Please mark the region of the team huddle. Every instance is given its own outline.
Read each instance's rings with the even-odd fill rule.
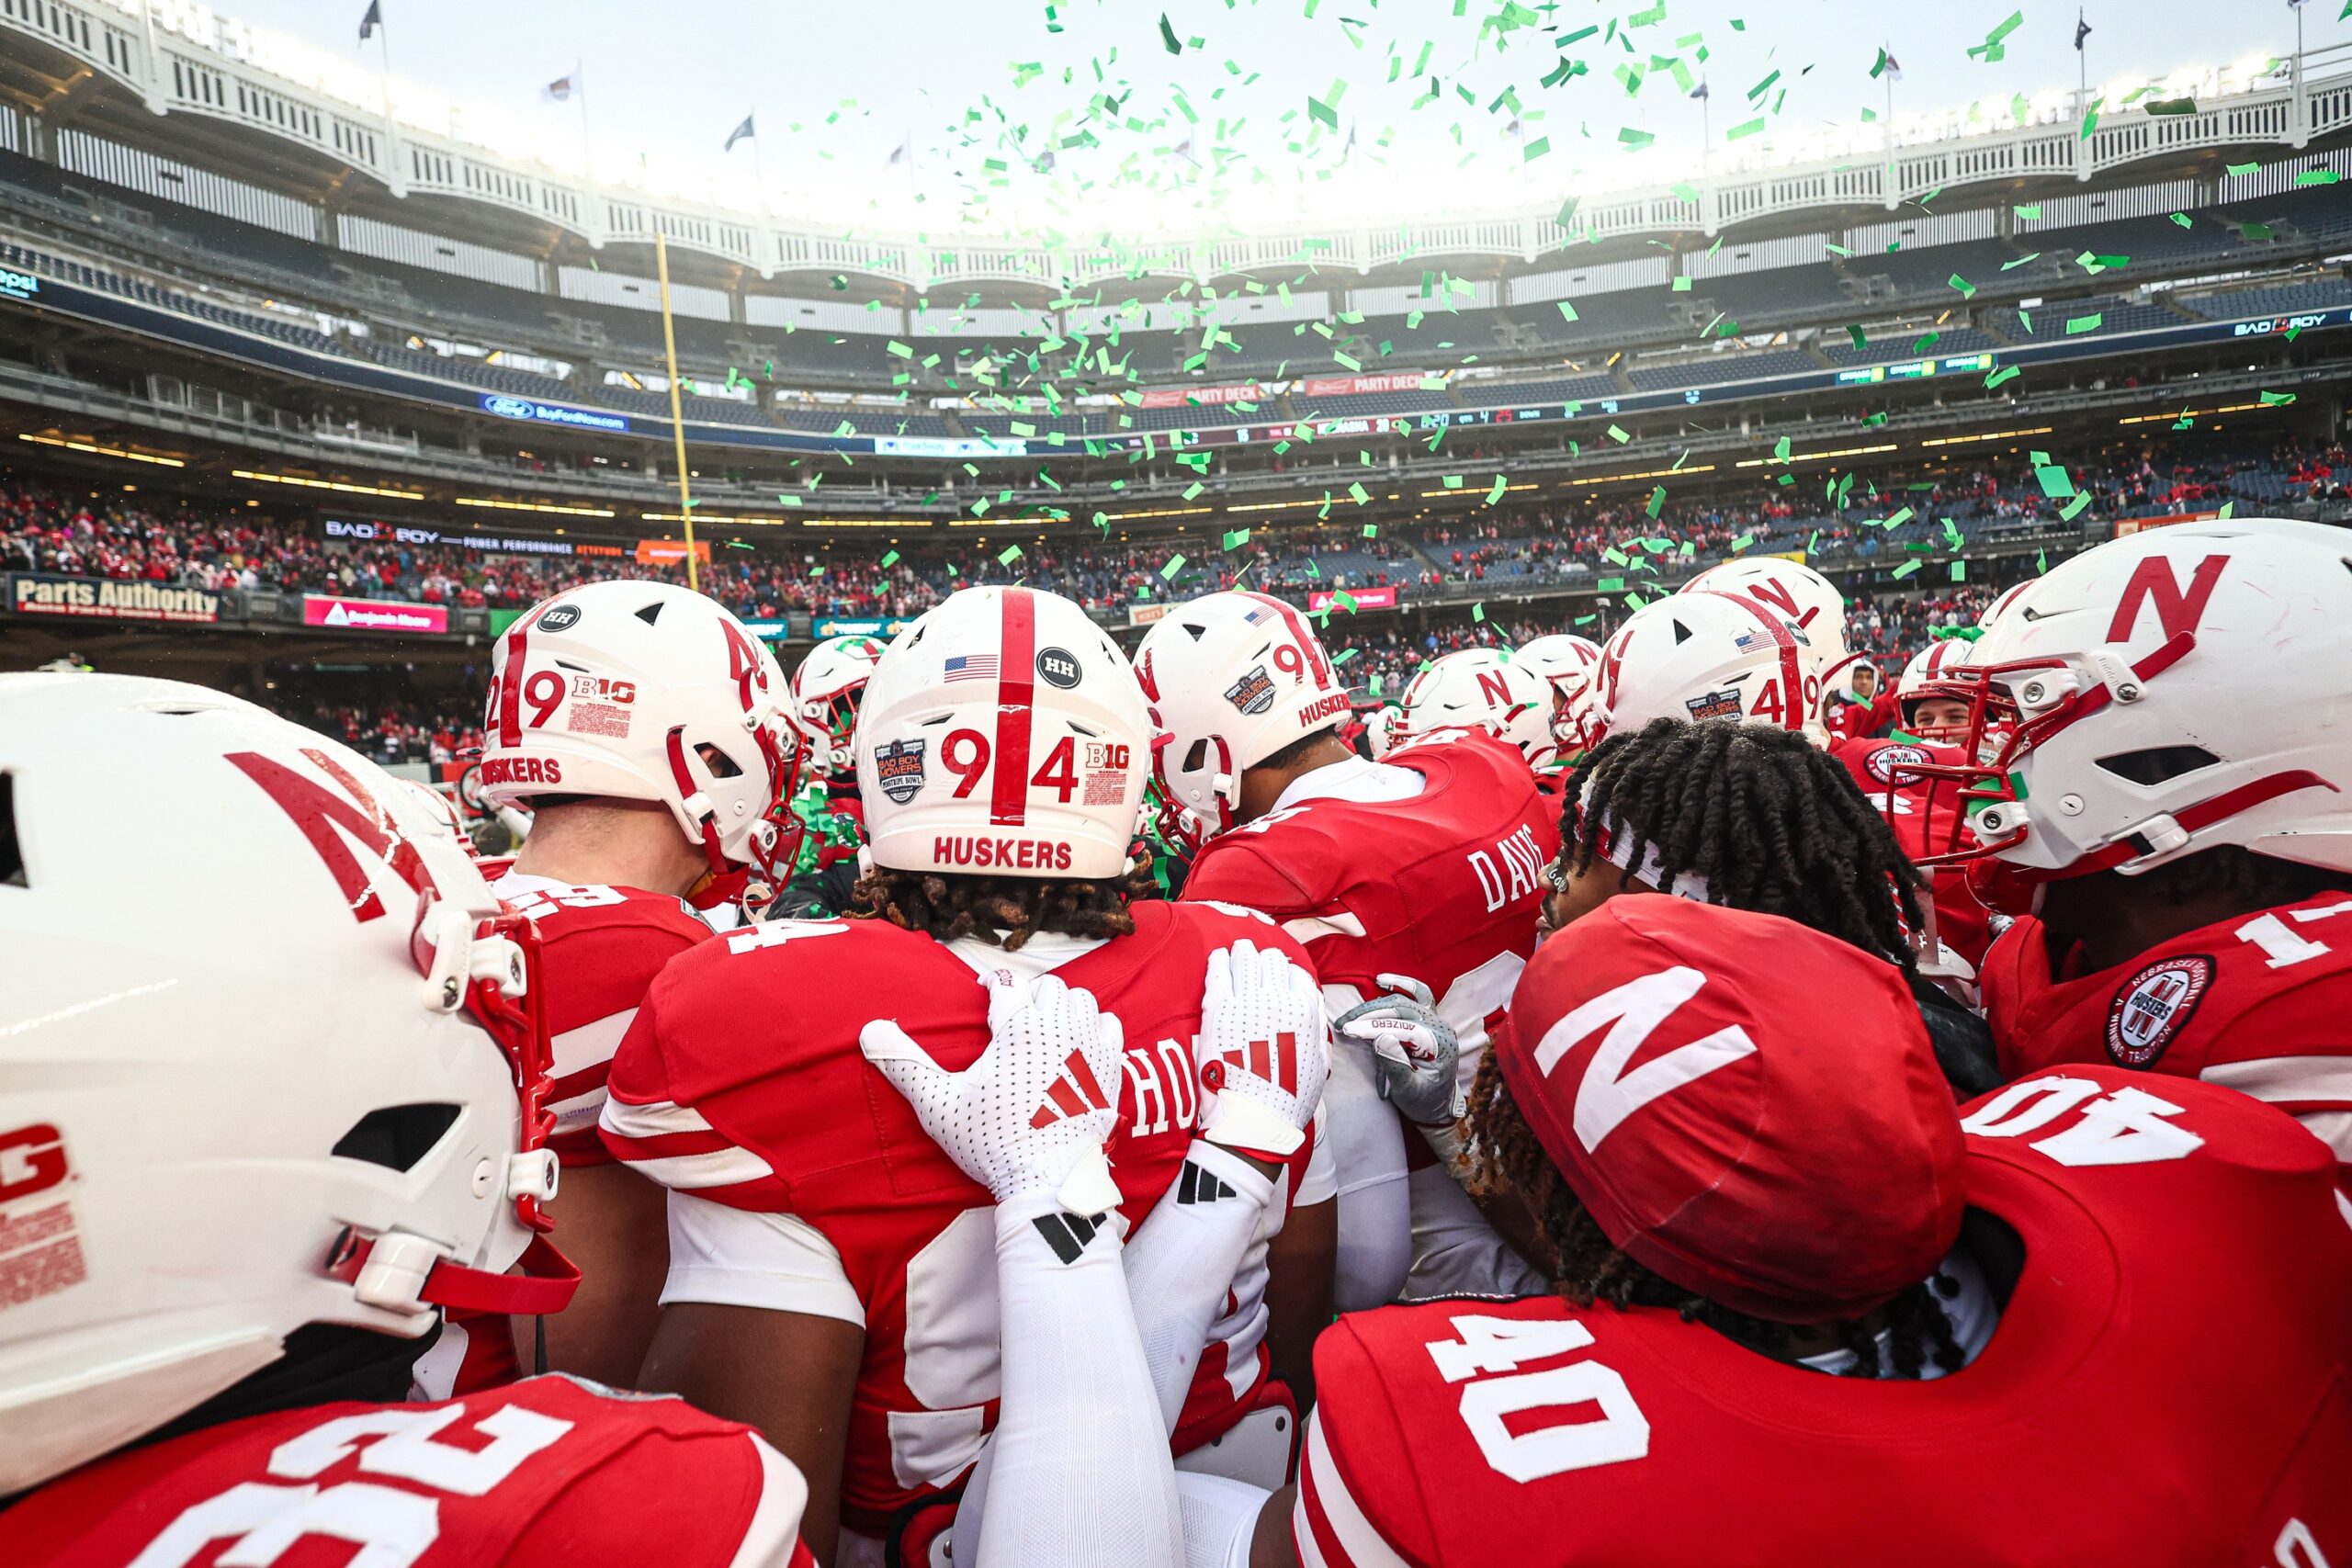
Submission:
[[[1640,608],[1601,646],[1565,634],[1438,659],[1388,708],[1360,716],[1307,615],[1278,597],[1229,591],[1170,607],[1130,656],[1072,602],[1024,587],[963,590],[890,638],[821,645],[792,679],[725,608],[678,586],[613,581],[566,591],[522,615],[495,647],[481,782],[526,834],[512,859],[478,856],[444,800],[254,706],[196,686],[122,676],[0,677],[0,1562],[153,1568],[878,1564],[1268,1568],[1454,1564],[2352,1563],[2352,535],[2314,524],[2242,519],[2149,529],[2059,564],[1886,680],[1847,648],[1842,595],[1800,561],[1735,560]]]

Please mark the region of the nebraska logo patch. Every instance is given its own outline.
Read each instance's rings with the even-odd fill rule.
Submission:
[[[894,741],[877,748],[874,754],[877,784],[888,798],[897,804],[905,805],[920,792],[925,782],[925,739],[919,738]]]
[[[1883,747],[1871,753],[1865,760],[1865,769],[1873,779],[1883,784],[1891,783],[1896,768],[1915,768],[1930,761],[1930,755],[1921,748],[1899,744]]]
[[[1242,714],[1254,716],[1269,711],[1274,700],[1275,689],[1263,665],[1259,665],[1243,676],[1224,693],[1226,699]]]
[[[2121,1066],[2143,1069],[2158,1060],[2170,1043],[2189,1021],[2211,985],[2217,964],[2211,955],[2188,954],[2162,960],[2142,968],[2123,983],[2111,1001],[2107,1021],[2107,1048],[2112,1060]]]
[[[1739,692],[1726,689],[1711,693],[1700,697],[1687,700],[1685,705],[1693,721],[1741,717],[1743,711]]]

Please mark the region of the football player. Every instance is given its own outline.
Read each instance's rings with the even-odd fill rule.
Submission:
[[[869,636],[841,636],[820,642],[805,657],[791,677],[791,717],[812,763],[793,805],[806,829],[797,864],[775,911],[801,918],[839,914],[848,907],[858,873],[857,853],[864,833],[852,746],[859,704],[884,643]]]
[[[1661,717],[1690,722],[1726,718],[1803,733],[1817,744],[1827,744],[1818,718],[1821,656],[1806,634],[1770,604],[1753,597],[1689,590],[1645,604],[1625,621],[1604,647],[1596,683],[1598,716],[1602,734],[1633,733]]]
[[[1617,900],[1549,941],[1530,965],[1472,1103],[1473,1148],[1533,1207],[1553,1256],[1551,1292],[1510,1302],[1453,1300],[1346,1316],[1318,1348],[1321,1389],[1296,1488],[1261,1515],[1252,1562],[1264,1566],[1668,1564],[1714,1562],[2315,1564],[2352,1554],[2352,1410],[2341,1394],[2352,1350],[2352,1253],[2323,1150],[2271,1108],[2197,1082],[2156,1082],[2110,1066],[2064,1066],[1955,1108],[1894,970],[1852,947],[1774,918],[1648,897]]]
[[[1442,729],[1474,728],[1512,746],[1533,766],[1551,752],[1552,693],[1543,676],[1504,649],[1478,648],[1458,650],[1440,657],[1408,682],[1402,695],[1404,742],[1424,738]]]
[[[549,1061],[533,934],[399,784],[352,751],[235,699],[173,682],[0,675],[0,1561],[20,1568],[301,1562],[532,1568],[797,1565],[801,1478],[757,1436],[673,1400],[621,1395],[565,1377],[535,1378],[440,1404],[401,1402],[447,1309],[535,1314],[560,1309],[578,1278],[542,1235],[559,1174],[548,1137]],[[118,896],[130,881],[205,890],[203,919]]]
[[[1552,689],[1550,728],[1553,744],[1550,753],[1539,761],[1539,769],[1553,773],[1565,772],[1599,740],[1600,731],[1595,711],[1595,681],[1601,654],[1600,646],[1587,638],[1566,633],[1535,637],[1514,651],[1513,657],[1549,682]]]
[[[1824,574],[1803,562],[1763,556],[1730,559],[1703,570],[1682,586],[1679,593],[1719,592],[1752,603],[1789,625],[1797,636],[1810,697],[1801,723],[1789,723],[1820,738],[1870,736],[1892,718],[1892,705],[1873,666],[1864,671],[1862,656],[1849,646],[1846,634],[1846,598]]]
[[[544,1325],[546,1365],[620,1387],[632,1383],[650,1340],[666,1265],[662,1190],[610,1160],[595,1132],[611,1057],[655,976],[671,958],[712,934],[696,910],[747,897],[761,903],[793,863],[799,825],[784,806],[801,754],[784,714],[786,686],[772,654],[726,609],[702,594],[656,581],[616,581],[571,589],[527,610],[497,642],[480,781],[492,806],[528,805],[536,816],[530,835],[494,890],[537,924],[543,945],[543,991],[556,1053],[555,1147],[568,1172],[563,1201],[567,1245],[583,1269],[583,1287],[563,1319]],[[435,1395],[513,1375],[515,1359],[507,1326],[458,1320],[423,1370],[422,1390]]]
[[[1136,669],[1151,709],[1153,766],[1177,817],[1170,832],[1202,843],[1183,897],[1261,912],[1306,945],[1345,1047],[1335,1057],[1329,1118],[1340,1195],[1339,1302],[1348,1309],[1394,1300],[1411,1274],[1416,1291],[1494,1288],[1524,1268],[1496,1237],[1448,1173],[1459,1093],[1534,943],[1543,870],[1558,848],[1554,811],[1520,751],[1475,728],[1442,729],[1368,762],[1338,739],[1349,696],[1302,612],[1276,597],[1221,592],[1176,607],[1144,637]],[[1428,1132],[1408,1144],[1398,1114]],[[1541,683],[1528,693],[1541,713]]]
[[[892,1018],[951,1071],[969,1065],[989,1038],[982,977],[1048,976],[1090,992],[1125,1032],[1124,1072],[1108,1082],[1077,1058],[1053,1062],[1044,1122],[1116,1106],[1109,1168],[1164,1428],[1189,1465],[1279,1477],[1296,1416],[1267,1372],[1274,1356],[1295,1360],[1329,1315],[1328,1223],[1304,1224],[1300,1249],[1284,1211],[1328,1213],[1331,1190],[1306,1183],[1314,1141],[1303,1131],[1326,1070],[1320,1009],[1291,1003],[1256,1057],[1204,1059],[1210,960],[1250,943],[1307,970],[1305,952],[1275,926],[1235,909],[1155,900],[1128,851],[1149,761],[1142,698],[1125,658],[1075,604],[1045,592],[989,586],[958,592],[903,631],[874,670],[856,728],[858,777],[875,871],[860,889],[867,919],[768,922],[693,949],[659,977],[616,1057],[602,1130],[615,1154],[670,1189],[670,1279],[643,1379],[758,1426],[810,1476],[809,1542],[823,1562],[922,1562],[943,1545],[1008,1384],[1000,1363],[993,1189],[975,1181],[859,1051],[868,1023]],[[1092,1222],[1055,1228],[1048,1243],[1084,1247]]]
[[[2349,1163],[2352,1156],[2352,549],[2343,530],[2308,523],[2239,518],[2155,528],[2096,547],[2052,569],[1994,621],[1962,673],[1973,693],[1966,751],[1985,764],[1971,790],[1977,889],[1990,907],[2018,916],[1987,955],[1983,990],[2007,1071],[2023,1075],[2086,1062],[2225,1084],[2287,1109]]]
[[[1980,1018],[1935,983],[1934,955],[1918,956],[1913,934],[1922,924],[1921,878],[1886,821],[1860,798],[1836,761],[1790,732],[1726,721],[1690,724],[1657,719],[1637,734],[1610,736],[1567,777],[1564,850],[1545,908],[1546,923],[1556,931],[1623,894],[1661,892],[1793,919],[1892,964],[1902,972],[1927,1022],[1939,1064],[1961,1099],[2000,1082],[1990,1036]]]

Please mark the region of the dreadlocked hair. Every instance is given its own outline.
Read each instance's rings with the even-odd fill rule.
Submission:
[[[1132,933],[1136,927],[1127,906],[1132,900],[1159,897],[1147,863],[1133,865],[1115,877],[1101,879],[1053,879],[967,875],[876,868],[860,880],[854,892],[849,918],[879,919],[944,942],[973,936],[1010,952],[1019,950],[1032,935],[1042,931],[1099,941]]]
[[[1604,1303],[1619,1311],[1647,1306],[1674,1311],[1685,1321],[1701,1324],[1753,1350],[1786,1362],[1799,1359],[1792,1325],[1737,1312],[1669,1281],[1614,1246],[1553,1164],[1517,1107],[1499,1069],[1498,1054],[1489,1050],[1481,1062],[1467,1102],[1469,1190],[1483,1198],[1524,1201],[1550,1254],[1548,1272],[1553,1290],[1578,1308]],[[1936,1296],[1956,1293],[1958,1287],[1939,1276],[1902,1289],[1874,1316],[1886,1332],[1885,1360],[1898,1378],[1917,1379],[1930,1361],[1945,1372],[1959,1371],[1965,1359]],[[1853,1359],[1840,1376],[1874,1379],[1881,1370],[1880,1349],[1872,1319],[1848,1318],[1823,1325]]]
[[[1562,837],[1577,874],[1608,856],[1605,834],[1627,831],[1657,849],[1666,885],[1685,873],[1705,877],[1712,903],[1788,918],[1894,963],[1908,976],[1917,967],[1907,932],[1920,929],[1919,874],[1844,766],[1796,733],[1723,720],[1691,723],[1660,717],[1637,732],[1610,736],[1579,761],[1566,780]],[[1590,809],[1578,808],[1589,785]]]

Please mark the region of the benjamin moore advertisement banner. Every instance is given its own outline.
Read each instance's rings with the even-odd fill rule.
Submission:
[[[16,614],[75,618],[198,624],[217,623],[222,596],[215,592],[136,581],[120,581],[51,574],[19,573],[8,575],[6,607]]]
[[[448,611],[443,606],[411,603],[312,595],[304,595],[302,621],[306,626],[445,635],[448,630]]]

